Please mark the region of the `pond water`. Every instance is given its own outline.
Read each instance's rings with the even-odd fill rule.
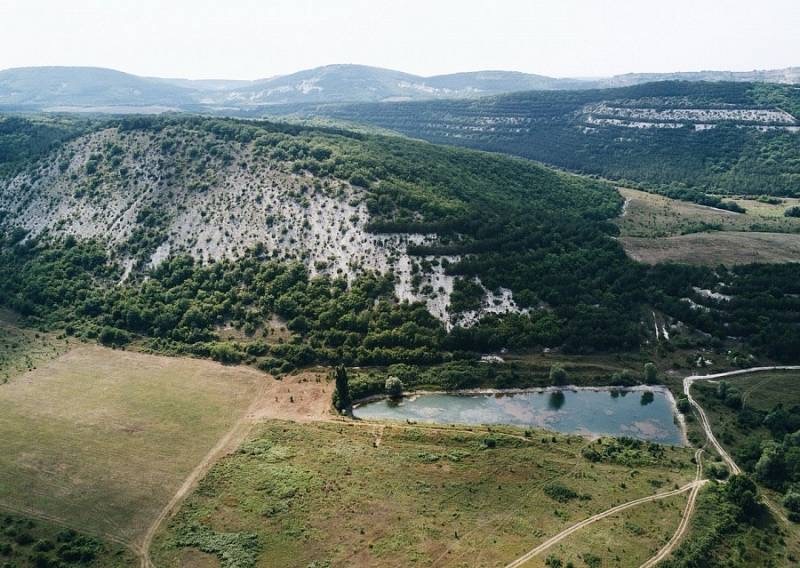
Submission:
[[[682,431],[674,420],[674,406],[670,395],[662,389],[645,390],[578,388],[567,388],[525,392],[468,394],[444,393],[429,393],[413,395],[396,401],[383,399],[364,403],[354,408],[354,416],[365,419],[406,420],[447,424],[498,424],[549,429],[559,432],[595,436],[626,436],[667,444],[679,445],[683,443]]]

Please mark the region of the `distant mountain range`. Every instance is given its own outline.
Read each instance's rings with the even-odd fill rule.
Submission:
[[[596,79],[556,78],[510,71],[479,71],[424,77],[393,70],[359,65],[329,65],[287,75],[252,81],[171,79],[142,77],[104,68],[80,67],[38,67],[16,68],[0,71],[0,110],[119,110],[129,106],[134,110],[182,110],[255,108],[268,105],[314,103],[401,101],[469,98],[530,90],[570,90],[627,86],[662,80],[771,82],[800,85],[800,67],[746,72],[708,71],[681,73],[658,73],[628,74]]]

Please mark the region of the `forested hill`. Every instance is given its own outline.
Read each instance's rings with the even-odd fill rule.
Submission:
[[[417,138],[436,142],[515,154],[578,172],[622,180],[671,195],[719,206],[719,202],[702,193],[800,195],[800,86],[745,83],[713,83],[661,82],[616,89],[548,92],[536,91],[470,100],[366,104],[318,107],[313,113],[379,126]]]
[[[361,365],[442,362],[496,349],[558,347],[571,351],[626,351],[653,341],[651,315],[656,308],[686,345],[729,346],[781,360],[795,360],[800,352],[800,286],[796,265],[749,266],[732,269],[641,265],[629,259],[614,238],[618,228],[608,221],[620,212],[623,199],[610,185],[554,171],[526,160],[400,138],[275,123],[192,117],[132,117],[88,123],[39,124],[38,119],[0,119],[0,138],[28,140],[29,158],[12,153],[0,181],[0,302],[40,325],[119,345],[138,338],[153,350],[194,353],[228,361],[249,359],[267,369],[287,369],[316,362]]]

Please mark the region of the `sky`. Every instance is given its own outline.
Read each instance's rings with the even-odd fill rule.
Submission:
[[[256,79],[332,63],[353,63],[378,66],[424,75],[487,69],[506,69],[559,77],[591,77],[633,72],[660,72],[705,70],[747,70],[800,66],[800,0],[493,0],[222,0],[0,0],[0,68],[51,65],[76,65],[108,67],[140,75],[166,77]]]

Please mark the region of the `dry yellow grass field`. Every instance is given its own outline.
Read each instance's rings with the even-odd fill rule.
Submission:
[[[620,192],[626,200],[625,212],[617,219],[621,244],[633,259],[646,263],[677,262],[701,265],[796,262],[800,261],[800,219],[783,217],[783,212],[786,208],[797,205],[798,199],[786,199],[779,205],[771,205],[752,200],[735,200],[747,209],[745,214],[731,212],[668,198],[636,190],[620,188]]]
[[[243,415],[262,382],[273,380],[254,370],[241,367],[227,367],[206,361],[158,357],[83,345],[0,386],[0,504],[57,520],[80,530],[136,543],[183,481],[216,443]]]
[[[622,237],[620,241],[630,257],[639,261],[652,264],[671,261],[690,264],[715,266],[720,264],[729,265],[755,263],[769,263],[800,262],[800,234],[743,232],[713,232],[711,233],[698,233],[661,238]]]

